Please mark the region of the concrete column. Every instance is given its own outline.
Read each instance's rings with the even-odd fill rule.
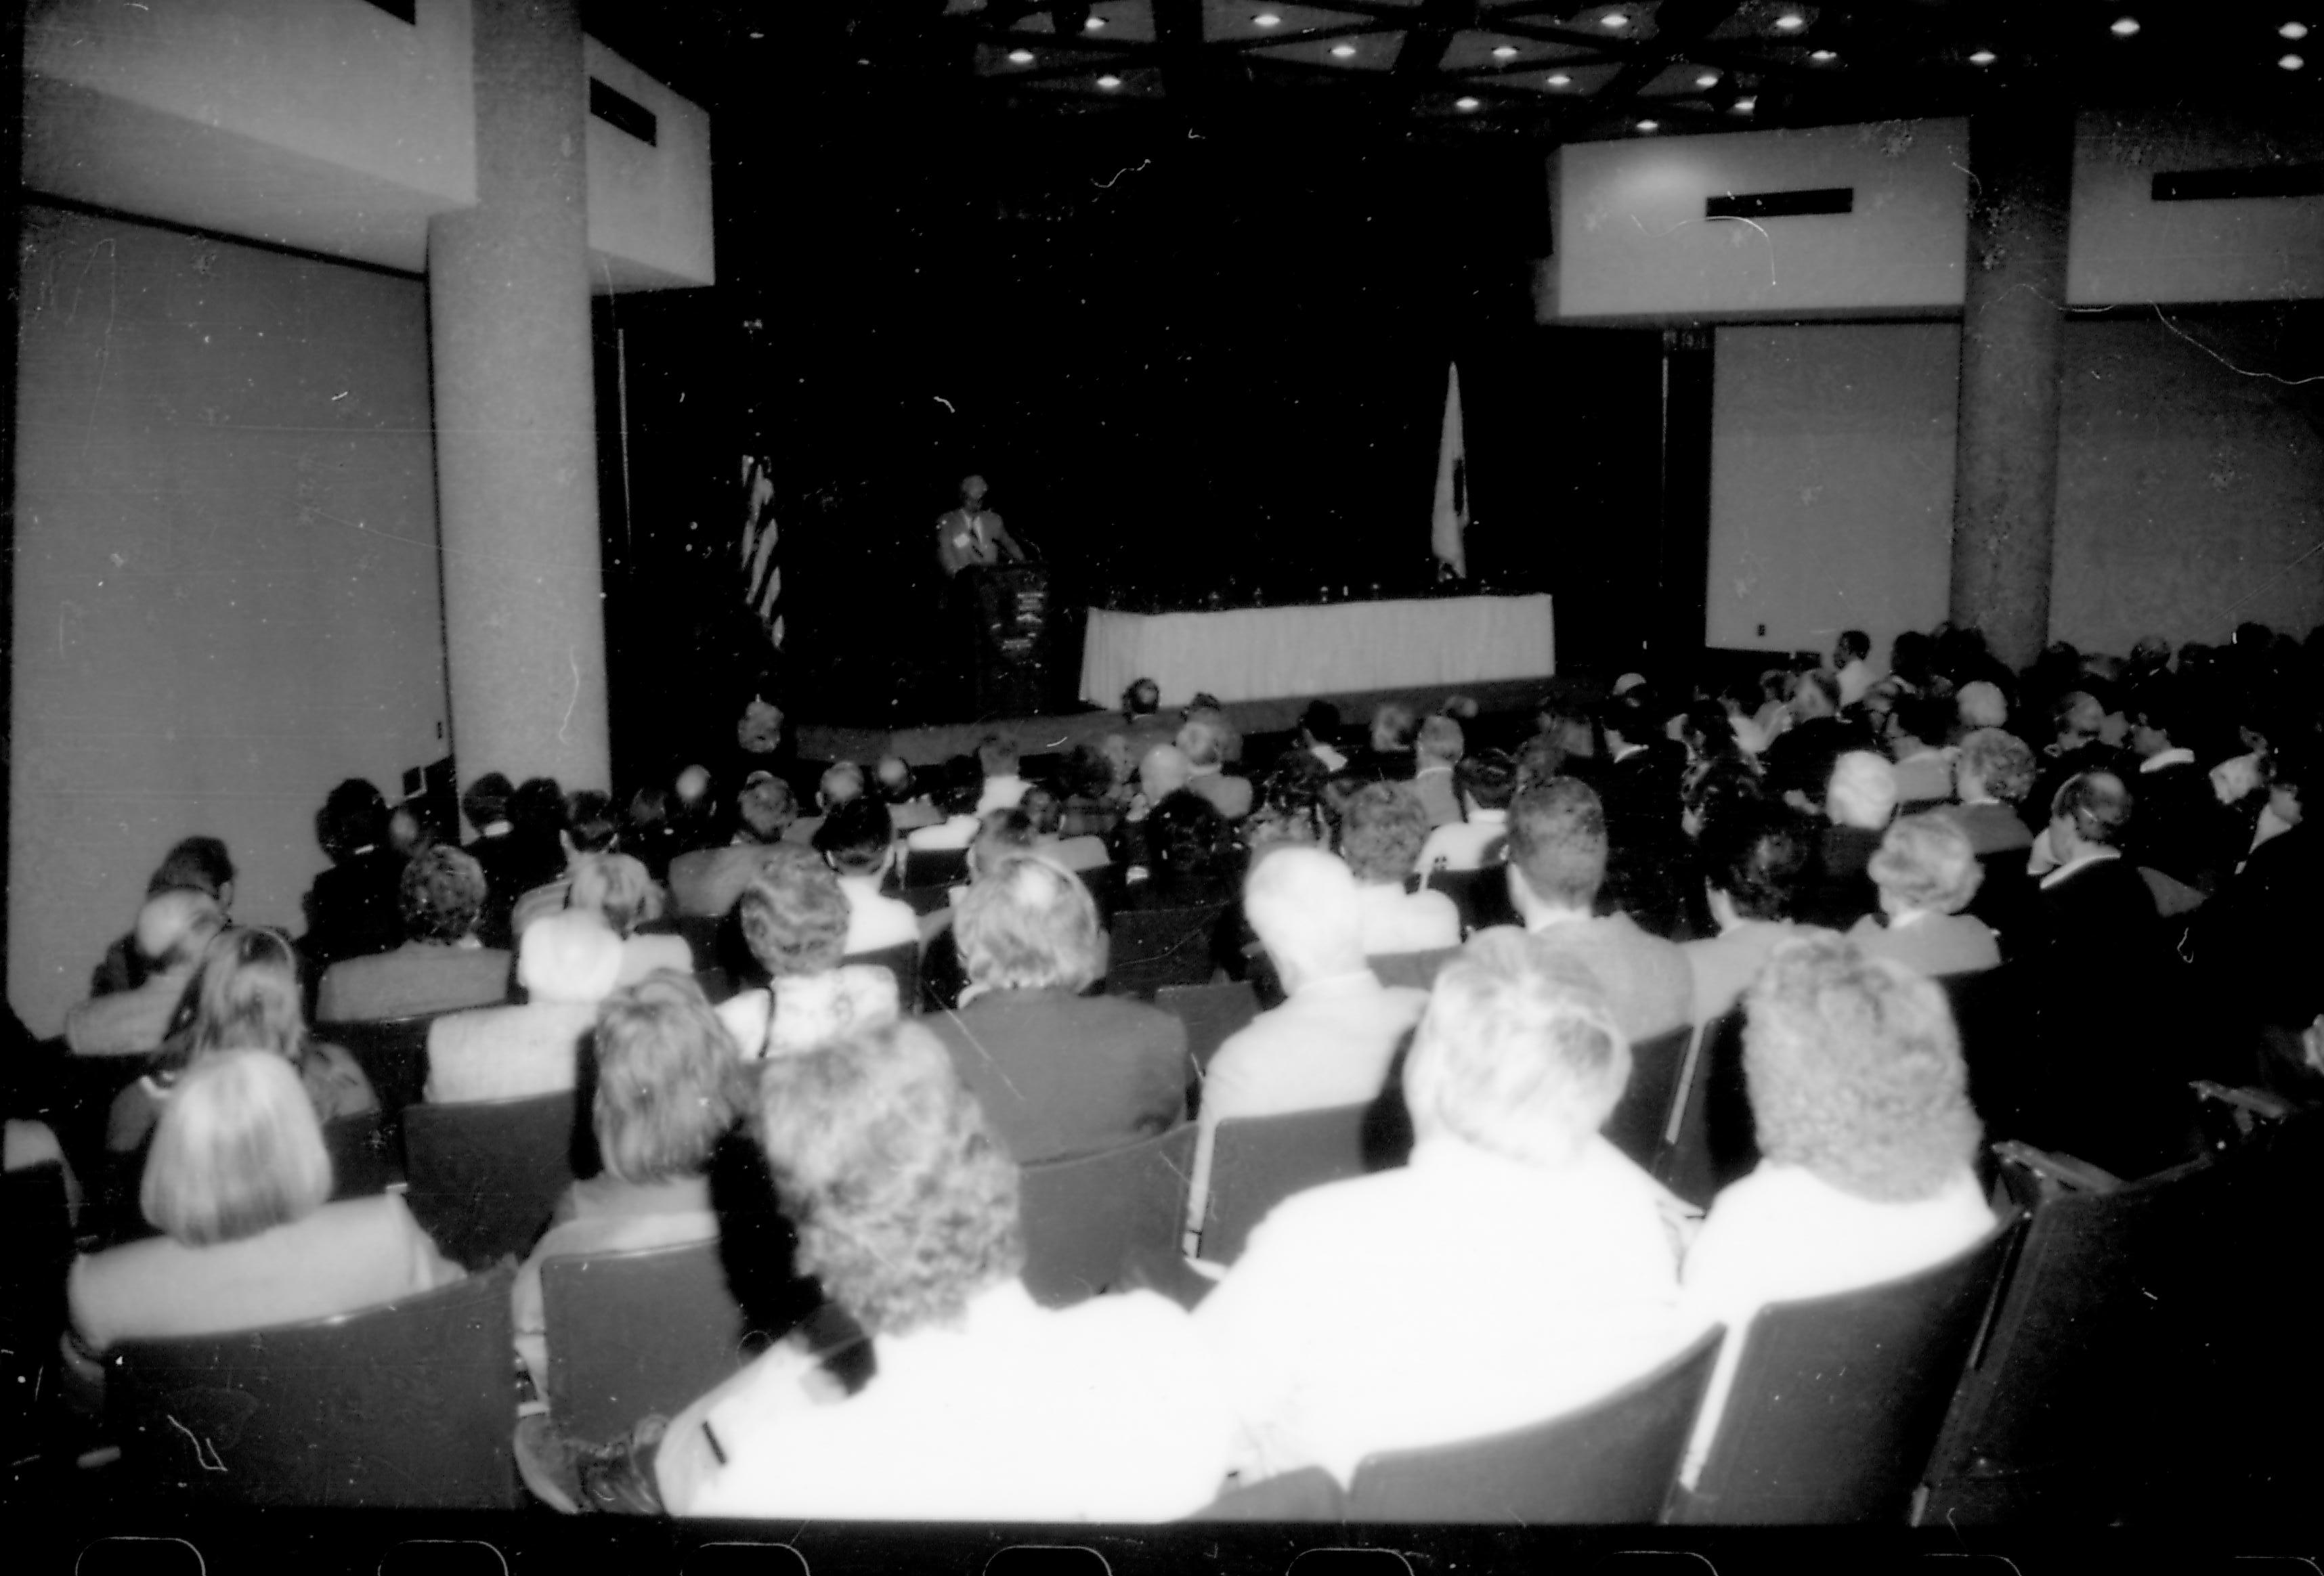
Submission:
[[[2065,97],[2035,88],[1973,116],[1970,128],[1971,204],[1963,315],[1950,617],[1980,627],[2001,659],[2019,668],[2031,662],[2048,641],[2072,155],[2072,110]]]
[[[474,13],[478,206],[429,222],[429,272],[446,634],[453,742],[462,782],[495,769],[515,780],[547,773],[568,787],[610,788],[584,149],[587,88],[576,0],[475,0]]]

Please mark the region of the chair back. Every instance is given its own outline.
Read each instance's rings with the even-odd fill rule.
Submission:
[[[746,1320],[728,1285],[716,1240],[632,1250],[549,1258],[541,1265],[542,1302],[549,1359],[549,1387],[552,1414],[567,1435],[595,1443],[610,1442],[648,1415],[672,1415],[738,1370],[746,1361]]]
[[[1446,893],[1459,912],[1464,938],[1480,929],[1499,926],[1522,926],[1522,921],[1508,893],[1507,866],[1499,863],[1475,870],[1430,871],[1425,886]]]
[[[1213,945],[1213,933],[1226,905],[1215,902],[1179,908],[1121,909],[1112,917],[1105,991],[1116,996],[1149,996],[1164,985],[1202,984],[1210,982],[1215,970]]]
[[[404,1179],[398,1122],[380,1110],[333,1119],[321,1125],[321,1135],[334,1171],[333,1200],[380,1194]]]
[[[1376,954],[1367,958],[1367,965],[1383,986],[1432,990],[1437,973],[1447,961],[1459,954],[1461,948],[1454,946],[1414,952]]]
[[[1253,1228],[1284,1198],[1315,1186],[1367,1174],[1379,1147],[1372,1135],[1380,1101],[1269,1116],[1231,1119],[1219,1122],[1213,1142],[1207,1203],[1201,1233],[1200,1258],[1218,1264],[1231,1264],[1240,1254]]]
[[[1651,1169],[1657,1179],[1685,1201],[1706,1209],[1721,1188],[1752,1170],[1759,1157],[1743,1063],[1745,1009],[1740,1004],[1705,1025],[1682,1061],[1678,1087],[1672,1095],[1673,1118]]]
[[[1748,1323],[1723,1413],[1694,1488],[1674,1490],[1668,1519],[1691,1524],[1904,1523],[1953,1392],[2023,1222],[2015,1213],[1969,1249],[1916,1275],[1840,1295],[1767,1305]]]
[[[1253,1020],[1259,1011],[1257,997],[1248,982],[1231,981],[1220,983],[1163,986],[1156,991],[1154,1005],[1179,1018],[1185,1029],[1189,1055],[1197,1067],[1204,1070],[1222,1042]]]
[[[1658,1517],[1678,1470],[1702,1397],[1715,1366],[1723,1331],[1715,1327],[1660,1367],[1591,1405],[1549,1421],[1483,1438],[1429,1448],[1375,1453],[1358,1464],[1348,1495],[1347,1520],[1361,1522],[1653,1524]]]
[[[572,1162],[577,1103],[575,1092],[569,1092],[490,1101],[413,1105],[403,1115],[409,1207],[446,1254],[472,1268],[489,1264],[505,1253],[524,1254],[540,1236],[559,1198],[575,1177]]]
[[[510,1509],[517,1503],[511,1445],[516,1399],[512,1359],[511,1270],[505,1268],[401,1301],[318,1321],[208,1336],[121,1343],[107,1358],[106,1405],[113,1433],[132,1471],[148,1489],[207,1503],[275,1507]]]
[[[383,1113],[392,1118],[420,1100],[428,1074],[427,1046],[430,1027],[440,1013],[364,1021],[319,1022],[312,1026],[311,1037],[315,1041],[339,1046],[349,1053],[361,1066],[379,1101]]]
[[[1196,1130],[1191,1123],[1172,1131],[1097,1155],[1027,1166],[1019,1173],[1020,1219],[1026,1250],[1025,1282],[1038,1302],[1051,1307],[1066,1306],[1102,1293],[1115,1284],[1126,1256],[1139,1249],[1175,1253],[1181,1239]]]
[[[1958,1031],[1969,1083],[1969,1097],[1989,1136],[2005,1138],[2018,1137],[2024,1114],[2032,1106],[2029,1082],[2039,1079],[2040,1058],[2027,1055],[2032,1014],[2024,996],[2021,966],[2006,963],[1992,969],[1937,978],[1934,982],[1945,994]]]
[[[1697,1052],[1697,1030],[1685,1025],[1667,1033],[1635,1043],[1631,1047],[1632,1067],[1621,1098],[1601,1129],[1604,1136],[1633,1161],[1650,1171],[1662,1150],[1682,1079],[1692,1055]]]
[[[899,879],[905,893],[933,889],[940,890],[962,884],[968,880],[968,850],[964,847],[942,849],[906,849]]]
[[[887,968],[895,980],[900,1009],[906,1014],[917,1013],[919,1004],[920,953],[918,942],[906,942],[887,948],[848,955],[842,960],[842,965],[871,965]]]
[[[2003,1184],[2031,1211],[2026,1230],[1987,1334],[1971,1355],[1931,1460],[1917,1521],[1971,1525],[2042,1517],[2074,1518],[2087,1500],[2120,1488],[2122,1467],[2144,1450],[2166,1457],[2156,1391],[2181,1357],[2171,1352],[2170,1326],[2181,1302],[2207,1302],[2218,1289],[2198,1285],[2206,1244],[2231,1227],[2221,1206],[2229,1169],[2208,1157],[2138,1181],[2086,1191],[2063,1184],[2035,1151],[2006,1142],[1999,1147]]]

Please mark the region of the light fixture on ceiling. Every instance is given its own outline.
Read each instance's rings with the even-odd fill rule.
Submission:
[[[1109,73],[1096,78],[1096,84],[1099,88],[1109,90],[1119,88],[1122,83],[1122,78],[1116,75]]]
[[[1036,58],[1035,54],[1029,50],[1020,48],[1010,51],[1006,57],[1010,62],[1021,66],[1032,63]]]
[[[1820,49],[1810,52],[1809,60],[1820,64],[1831,63],[1838,59],[1837,52],[1828,49]]]
[[[1633,20],[1627,11],[1614,8],[1600,15],[1600,25],[1607,29],[1618,31],[1628,27]]]
[[[1455,100],[1455,107],[1464,112],[1471,112],[1480,107],[1480,101],[1474,97],[1464,96]]]
[[[1547,85],[1553,88],[1562,88],[1570,86],[1572,80],[1569,74],[1562,72],[1553,72],[1545,78]]]
[[[1734,113],[1748,115],[1756,109],[1756,96],[1744,96],[1737,98],[1731,106]]]
[[[1641,119],[1636,123],[1636,128],[1639,133],[1651,134],[1659,130],[1659,122],[1654,119]]]
[[[1720,75],[1717,71],[1707,70],[1699,74],[1694,79],[1694,85],[1700,88],[1708,88],[1715,86],[1720,79]]]
[[[2281,25],[2277,31],[2282,37],[2289,41],[2296,41],[2305,38],[2310,31],[2308,25],[2301,22],[2295,20],[2287,22]]]
[[[1270,12],[1260,12],[1252,18],[1254,24],[1259,27],[1271,29],[1279,25],[1283,20],[1279,14]]]
[[[1776,30],[1785,32],[1796,32],[1807,25],[1806,17],[1796,12],[1786,12],[1775,18],[1774,25]]]
[[[2141,30],[2141,24],[2134,16],[2125,15],[2117,19],[2110,24],[2110,31],[2115,36],[2126,39],[2136,35]]]
[[[2306,63],[2303,57],[2295,53],[2288,53],[2279,58],[2277,64],[2282,70],[2296,72],[2302,69]]]
[[[1516,46],[1502,44],[1492,49],[1490,52],[1494,59],[1503,60],[1514,59],[1519,52]]]
[[[1335,58],[1345,60],[1354,57],[1358,51],[1355,45],[1348,43],[1342,43],[1333,47],[1329,52]]]
[[[1986,49],[1980,49],[1967,56],[1969,62],[1979,67],[1988,66],[1994,63],[1997,58],[1995,51]]]

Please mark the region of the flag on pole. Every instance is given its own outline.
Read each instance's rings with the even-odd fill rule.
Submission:
[[[741,543],[744,595],[748,605],[775,648],[780,650],[784,637],[784,622],[778,611],[782,579],[775,554],[779,533],[772,510],[773,488],[764,457],[746,455],[742,458],[742,476],[745,497],[745,523]]]
[[[1470,513],[1465,469],[1465,454],[1457,363],[1451,364],[1442,430],[1433,517],[1433,550],[1439,562],[1439,577],[1466,578],[1465,536]]]

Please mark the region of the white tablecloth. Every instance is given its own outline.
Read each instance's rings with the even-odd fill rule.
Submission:
[[[1143,675],[1157,681],[1165,705],[1181,705],[1198,691],[1232,701],[1548,676],[1554,669],[1552,598],[1542,595],[1391,601],[1150,615],[1090,610],[1079,690],[1085,702],[1111,706],[1132,681]]]

